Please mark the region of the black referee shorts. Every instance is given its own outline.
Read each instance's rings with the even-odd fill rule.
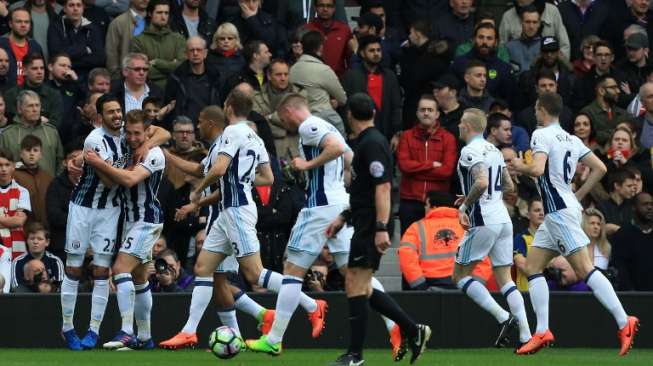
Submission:
[[[382,255],[377,250],[375,245],[376,225],[376,213],[374,209],[360,209],[352,212],[351,220],[354,231],[351,242],[348,264],[348,267],[368,268],[376,271],[379,267]]]

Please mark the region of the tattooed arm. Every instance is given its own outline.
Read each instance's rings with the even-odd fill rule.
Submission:
[[[468,207],[477,201],[480,196],[485,192],[487,188],[489,183],[488,174],[488,170],[487,166],[483,163],[478,163],[473,166],[470,173],[472,177],[472,181],[473,183],[461,207]]]
[[[516,188],[514,183],[507,168],[503,168],[505,169],[502,169],[502,179],[501,183],[502,187],[502,193],[504,194],[513,192]]]

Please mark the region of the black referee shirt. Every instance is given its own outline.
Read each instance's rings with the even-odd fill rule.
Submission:
[[[350,208],[353,212],[358,209],[375,209],[375,186],[382,183],[391,182],[392,164],[392,156],[390,147],[387,139],[376,127],[370,127],[361,132],[357,139],[353,142],[354,150],[354,155],[352,165],[352,180],[350,188]]]

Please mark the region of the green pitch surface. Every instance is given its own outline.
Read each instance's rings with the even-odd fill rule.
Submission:
[[[74,352],[63,350],[39,349],[0,349],[0,365],[7,366],[57,366],[127,366],[132,365],[145,366],[227,365],[240,366],[260,365],[269,366],[281,365],[288,366],[301,366],[326,365],[340,354],[338,350],[287,350],[279,357],[243,352],[231,360],[220,360],[204,350],[129,352],[102,351]],[[616,365],[622,366],[637,365],[648,366],[653,365],[653,349],[635,349],[625,357],[619,357],[616,349],[605,350],[593,349],[562,349],[548,348],[533,356],[518,357],[512,354],[510,350],[478,349],[458,349],[428,350],[415,365],[461,366],[468,365],[497,366],[515,365],[556,366],[593,366]],[[408,358],[399,363],[390,362],[390,350],[367,350],[365,354],[366,361],[365,365],[373,366],[382,365],[409,365]]]

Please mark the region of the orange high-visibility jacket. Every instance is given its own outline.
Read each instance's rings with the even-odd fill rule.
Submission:
[[[401,271],[405,279],[412,288],[418,287],[429,279],[438,279],[451,277],[453,273],[454,261],[457,250],[465,231],[459,223],[457,209],[446,207],[440,207],[431,210],[426,214],[425,218],[414,223],[409,227],[402,237],[398,252]],[[487,257],[479,264],[473,273],[475,278],[482,279],[484,284],[491,276],[491,264]]]

